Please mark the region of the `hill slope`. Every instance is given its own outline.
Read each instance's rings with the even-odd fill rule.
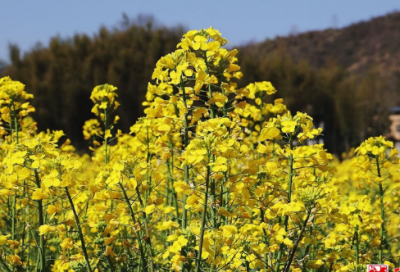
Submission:
[[[399,91],[400,81],[400,11],[363,22],[357,23],[341,29],[329,29],[322,31],[311,31],[294,36],[278,37],[272,40],[268,39],[260,43],[249,44],[240,48],[240,62],[244,75],[242,83],[251,81],[270,80],[278,90],[278,95],[283,97],[291,110],[307,112],[315,118],[317,122],[324,124],[325,138],[325,144],[330,151],[339,154],[352,146],[356,146],[368,136],[374,136],[387,133],[389,129],[388,108],[400,105],[400,99]]]
[[[356,23],[341,29],[329,29],[322,31],[313,31],[300,34],[295,36],[283,37],[279,37],[256,44],[248,45],[243,48],[246,52],[251,51],[263,55],[274,50],[279,48],[289,55],[296,61],[303,59],[307,59],[314,68],[321,68],[330,61],[334,61],[339,65],[351,72],[364,72],[372,66],[379,68],[383,73],[398,73],[400,68],[400,12],[394,12],[389,14],[366,21]]]

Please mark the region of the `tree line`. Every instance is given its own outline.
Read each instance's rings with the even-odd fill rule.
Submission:
[[[111,29],[103,27],[92,37],[82,34],[77,34],[70,38],[53,37],[47,47],[39,46],[22,55],[17,45],[11,45],[9,51],[11,63],[4,68],[2,73],[26,84],[28,91],[36,96],[32,103],[37,110],[34,116],[39,129],[62,129],[78,149],[85,150],[86,146],[82,136],[81,128],[86,120],[92,118],[90,94],[94,86],[105,83],[109,83],[118,87],[119,100],[121,105],[117,112],[121,118],[119,125],[125,132],[143,113],[142,103],[145,99],[146,90],[156,63],[160,57],[172,52],[184,32],[184,27],[169,28],[155,25],[151,20],[145,23],[129,22],[125,17],[124,22],[118,27]],[[267,51],[265,47],[249,45],[239,47],[239,59],[244,75],[240,82],[250,82],[266,80],[271,81],[278,91],[275,98],[282,97],[293,112],[299,111],[306,112],[315,118],[315,123],[323,126],[325,133],[324,142],[329,151],[339,155],[362,142],[366,137],[388,133],[388,107],[395,99],[394,83],[382,76],[378,67],[371,66],[364,74],[351,73],[332,58],[320,67],[315,67],[305,58],[292,58],[283,47],[277,46]]]

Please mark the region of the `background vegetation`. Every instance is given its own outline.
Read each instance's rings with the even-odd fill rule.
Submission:
[[[294,111],[305,111],[315,118],[314,123],[324,127],[325,145],[329,151],[338,154],[360,143],[367,137],[387,133],[389,125],[388,108],[399,103],[398,89],[400,77],[399,67],[400,61],[400,13],[393,13],[365,22],[358,23],[342,29],[331,29],[292,35],[262,42],[244,45],[239,48],[240,65],[244,74],[241,82],[253,82],[267,79],[272,82],[285,102]],[[121,117],[120,128],[126,131],[135,120],[143,115],[142,103],[146,92],[148,80],[158,59],[174,49],[184,31],[183,27],[169,28],[156,25],[153,20],[131,22],[126,16],[119,27],[111,29],[102,27],[94,37],[78,34],[71,38],[53,37],[48,46],[38,46],[31,51],[22,55],[17,45],[10,45],[10,64],[1,69],[3,74],[25,83],[29,92],[35,95],[33,105],[38,111],[33,115],[39,125],[39,130],[47,128],[64,130],[74,145],[80,149],[86,148],[81,131],[84,121],[90,118],[90,112],[85,111],[91,104],[89,97],[93,86],[107,82],[118,87],[119,99],[122,105],[118,110]]]

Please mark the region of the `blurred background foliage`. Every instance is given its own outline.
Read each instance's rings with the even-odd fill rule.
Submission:
[[[302,33],[292,33],[287,36],[239,46],[234,45],[239,51],[239,63],[244,74],[239,86],[244,87],[245,82],[269,80],[279,92],[271,99],[282,97],[292,112],[301,111],[314,116],[315,124],[324,127],[324,144],[329,151],[338,155],[361,143],[366,137],[389,133],[388,107],[400,105],[399,85],[400,87],[400,12],[395,12],[369,21],[358,23],[342,29],[332,29]],[[38,45],[29,52],[22,54],[17,45],[10,45],[9,51],[11,64],[0,63],[0,73],[9,76],[26,84],[28,92],[35,94],[35,98],[32,102],[37,111],[34,115],[40,129],[62,129],[79,150],[86,150],[81,129],[85,120],[92,118],[90,94],[94,86],[105,83],[117,86],[121,104],[118,114],[121,118],[119,128],[125,131],[144,113],[142,103],[145,99],[147,83],[151,81],[151,75],[158,59],[174,50],[175,46],[186,29],[182,27],[167,28],[159,24],[151,17],[142,16],[135,20],[130,19],[125,14],[119,26],[111,29],[103,27],[93,36],[78,34],[70,38],[53,37],[48,46]]]

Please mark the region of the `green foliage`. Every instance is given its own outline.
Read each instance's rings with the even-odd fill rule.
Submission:
[[[324,31],[316,31],[247,45],[239,48],[240,62],[244,75],[241,82],[252,82],[266,79],[272,82],[289,107],[297,111],[304,111],[313,115],[316,124],[324,125],[325,145],[332,152],[338,154],[362,142],[367,137],[387,133],[389,125],[387,109],[400,103],[396,91],[400,78],[396,73],[396,57],[389,58],[387,54],[396,54],[400,45],[396,46],[400,41],[392,38],[400,24],[400,13],[395,13],[341,29],[331,29]],[[117,110],[121,117],[120,128],[126,131],[132,120],[141,116],[143,111],[141,103],[144,99],[148,82],[156,62],[160,57],[174,50],[183,32],[183,28],[154,27],[154,21],[150,18],[140,18],[133,23],[125,14],[120,28],[111,29],[102,28],[92,37],[78,34],[69,39],[53,38],[48,47],[38,47],[21,57],[18,47],[14,45],[10,47],[10,58],[12,63],[4,69],[4,73],[25,83],[36,97],[33,104],[39,111],[33,116],[39,122],[39,129],[50,128],[64,130],[78,148],[86,147],[82,141],[81,130],[77,123],[83,125],[84,121],[90,118],[90,113],[81,110],[90,107],[89,96],[92,86],[107,82],[118,87],[122,106]]]
[[[364,138],[380,134],[385,134],[389,128],[388,109],[396,100],[395,94],[390,92],[389,79],[379,76],[379,72],[372,68],[365,74],[357,74],[351,73],[339,65],[331,61],[318,69],[312,66],[308,60],[295,61],[281,48],[269,52],[253,51],[250,46],[241,51],[240,57],[242,70],[245,76],[242,78],[242,82],[259,81],[262,77],[272,81],[287,105],[295,111],[307,112],[314,117],[316,123],[324,127],[325,145],[332,153],[340,154],[344,151],[348,151],[351,146],[358,145]]]
[[[21,57],[18,47],[14,45],[10,47],[10,58],[12,62],[3,72],[24,82],[35,96],[34,106],[38,109],[34,116],[41,130],[48,128],[64,130],[73,143],[79,148],[87,148],[82,139],[82,127],[85,121],[91,117],[91,113],[84,110],[91,106],[90,95],[93,86],[107,82],[119,87],[119,100],[124,102],[117,112],[122,116],[120,123],[122,129],[128,130],[131,122],[143,114],[142,102],[145,98],[148,80],[151,76],[156,62],[159,58],[174,50],[183,32],[181,28],[170,28],[158,27],[153,29],[152,22],[145,24],[131,24],[125,19],[121,27],[110,30],[103,26],[92,38],[87,35],[76,34],[73,38],[63,39],[59,37],[52,38],[48,47],[35,48]]]

